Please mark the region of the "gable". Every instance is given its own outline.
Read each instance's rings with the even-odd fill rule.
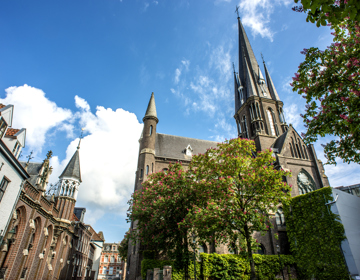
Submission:
[[[13,112],[13,105],[8,105],[1,108],[0,109],[0,114],[4,119],[10,128],[12,126]]]
[[[301,137],[297,132],[292,126],[290,123],[288,130],[279,137],[278,138],[273,145],[273,149],[274,148],[278,149],[280,155],[287,157],[297,158],[302,159],[310,159],[309,156],[309,149],[306,145]]]

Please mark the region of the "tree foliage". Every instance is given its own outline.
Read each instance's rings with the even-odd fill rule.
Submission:
[[[349,17],[351,20],[360,22],[360,2],[357,0],[300,0],[302,5],[293,7],[294,11],[302,12],[306,12],[307,16],[306,20],[316,24],[318,27],[321,25],[325,26],[329,23],[336,25],[343,21],[343,19]],[[294,0],[295,4],[299,2],[299,0]]]
[[[266,232],[272,225],[269,220],[268,213],[276,211],[276,206],[290,197],[290,188],[283,180],[283,176],[291,175],[287,172],[274,169],[272,151],[268,150],[256,153],[254,141],[239,138],[226,141],[215,148],[208,149],[205,153],[193,156],[189,169],[185,171],[180,163],[170,164],[168,171],[152,174],[142,185],[142,189],[136,191],[129,202],[130,206],[128,216],[130,220],[135,221],[135,229],[131,233],[132,238],[139,241],[149,249],[159,252],[166,253],[166,257],[174,260],[177,267],[186,269],[189,262],[189,247],[196,249],[201,243],[206,242],[219,244],[224,243],[245,252],[250,261],[253,275],[255,270],[252,252],[253,246],[257,242],[251,237],[254,231]],[[196,242],[192,243],[192,234],[196,234]]]
[[[128,250],[130,236],[130,232],[128,230],[125,234],[125,235],[118,248],[119,255],[122,261],[126,261],[127,260]]]
[[[197,189],[206,196],[206,206],[195,204],[181,225],[187,225],[195,231],[200,242],[211,242],[227,244],[239,251],[244,251],[249,259],[253,274],[255,273],[254,262],[252,256],[253,243],[258,243],[252,237],[253,232],[266,232],[272,225],[269,219],[268,212],[275,212],[279,203],[287,201],[290,197],[290,188],[283,180],[283,176],[289,176],[289,172],[274,169],[272,151],[267,150],[256,153],[254,142],[250,140],[237,138],[218,144],[217,148],[208,149],[205,153],[193,157],[190,166],[194,172],[194,176],[198,182]],[[245,240],[245,247],[242,245]]]
[[[334,38],[334,43],[323,52],[317,48],[304,49],[302,52],[305,56],[305,61],[300,64],[298,71],[293,79],[293,91],[296,91],[304,97],[307,103],[305,115],[301,115],[307,128],[307,132],[303,136],[306,143],[316,142],[318,136],[333,135],[337,136],[339,140],[334,140],[325,145],[325,153],[329,164],[336,164],[335,158],[339,157],[348,163],[353,162],[360,163],[360,117],[359,113],[360,107],[360,25],[347,18],[341,25],[337,25],[332,26]]]
[[[136,229],[130,233],[133,240],[138,240],[149,250],[153,250],[164,255],[169,258],[176,260],[175,265],[180,268],[186,267],[189,261],[188,234],[189,225],[179,225],[184,219],[193,205],[201,205],[201,195],[197,195],[197,191],[194,185],[194,181],[188,172],[184,170],[180,163],[169,164],[168,171],[155,173],[150,175],[147,181],[143,182],[141,190],[135,191],[129,203],[130,207],[128,215],[129,219],[136,222]]]

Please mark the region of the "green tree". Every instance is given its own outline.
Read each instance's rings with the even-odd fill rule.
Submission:
[[[308,14],[306,20],[316,24],[319,28],[320,25],[326,25],[329,23],[336,25],[342,22],[345,18],[350,17],[351,20],[355,21],[360,22],[360,2],[357,0],[300,0],[302,5],[293,7],[293,11],[304,12]],[[299,0],[294,0],[295,4],[299,2]]]
[[[290,197],[290,187],[282,181],[284,176],[288,176],[291,174],[282,170],[276,170],[273,165],[275,160],[270,149],[256,153],[255,143],[250,140],[237,138],[218,144],[217,148],[208,149],[204,154],[193,156],[190,167],[192,169],[197,182],[196,186],[197,192],[204,195],[201,201],[206,201],[206,205],[198,205],[194,204],[192,209],[186,216],[180,226],[187,226],[195,231],[199,242],[209,242],[224,243],[245,252],[249,260],[251,268],[251,279],[255,279],[255,267],[252,253],[253,243],[258,242],[251,237],[254,232],[265,232],[273,225],[269,220],[268,212],[275,212],[278,204],[287,201]],[[241,246],[245,240],[246,247]]]
[[[180,163],[169,164],[168,171],[155,173],[150,175],[147,181],[142,183],[142,189],[134,192],[132,198],[129,202],[130,206],[128,214],[129,219],[136,222],[136,230],[131,232],[131,237],[134,241],[138,240],[149,250],[153,250],[162,255],[175,261],[176,268],[181,269],[185,269],[185,274],[188,274],[187,269],[189,261],[189,225],[179,225],[184,219],[194,204],[199,205],[202,196],[197,196],[194,186],[194,181],[189,171],[185,171]]]
[[[307,103],[306,108],[306,113],[302,115],[307,131],[303,136],[306,143],[311,143],[316,141],[319,136],[333,135],[339,137],[335,140],[332,140],[324,146],[324,151],[328,160],[327,164],[336,164],[336,157],[343,159],[343,161],[348,163],[353,162],[360,163],[360,114],[359,116],[360,105],[360,24],[347,18],[342,24],[332,26],[334,38],[334,43],[323,52],[317,48],[304,49],[302,52],[305,56],[305,61],[301,63],[292,83],[293,90],[304,97]]]
[[[119,255],[122,261],[126,261],[128,253],[128,248],[130,236],[130,231],[127,231],[125,234],[125,235],[118,248]]]

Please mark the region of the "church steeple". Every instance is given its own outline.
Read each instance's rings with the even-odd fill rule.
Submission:
[[[265,70],[266,82],[259,66],[248,38],[239,16],[238,17],[239,63],[239,75],[237,76],[234,68],[235,106],[235,113],[234,117],[237,123],[238,133],[240,137],[252,139],[256,142],[257,149],[261,150],[265,148],[269,148],[276,139],[281,134],[286,131],[287,127],[284,118],[282,108],[283,104],[278,95],[266,67]]]

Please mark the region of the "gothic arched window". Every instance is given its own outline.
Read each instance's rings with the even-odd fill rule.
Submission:
[[[251,120],[254,120],[255,117],[254,116],[252,103],[249,108],[249,109]]]
[[[240,120],[236,120],[238,132],[239,136],[241,133],[241,127],[239,121]]]
[[[270,108],[267,111],[268,119],[270,127],[271,135],[276,136],[274,122],[272,111]]]
[[[304,194],[315,190],[316,188],[315,182],[314,181],[309,173],[303,169],[299,172],[299,173],[297,177],[297,183],[299,191],[300,194]]]
[[[256,103],[256,110],[259,118],[261,119],[261,116],[258,103]]]
[[[149,173],[149,165],[147,165],[146,168],[146,175],[150,174]]]
[[[243,121],[244,132],[245,136],[244,134],[244,138],[249,138],[248,129],[247,127],[246,116],[243,116],[243,120],[242,123]]]
[[[289,143],[290,147],[290,149],[292,157],[294,157],[294,153],[293,148],[291,143]]]
[[[299,158],[296,148],[294,141],[293,137],[292,139],[291,137],[292,146],[294,150],[295,157],[298,158]]]
[[[306,147],[307,146],[303,145],[303,149],[305,154],[306,159],[309,159],[308,156],[306,149]]]
[[[150,127],[149,136],[151,136],[153,131],[153,126],[151,124]]]

